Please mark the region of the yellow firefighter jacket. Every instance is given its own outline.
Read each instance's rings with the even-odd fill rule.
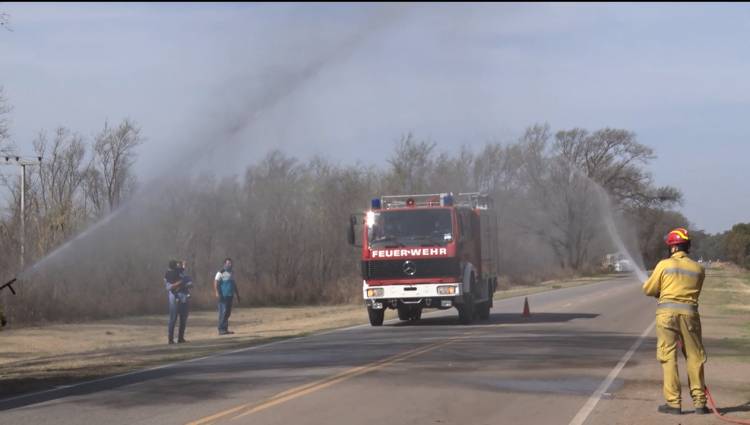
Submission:
[[[705,270],[701,265],[689,258],[685,252],[679,251],[671,255],[671,258],[660,261],[655,268],[650,277],[643,285],[643,292],[649,296],[659,296],[659,303],[680,303],[698,305],[698,300],[705,276]]]

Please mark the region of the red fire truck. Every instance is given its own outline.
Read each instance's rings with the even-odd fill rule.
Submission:
[[[361,226],[361,272],[363,280],[363,294],[371,326],[381,326],[386,308],[396,309],[400,320],[419,320],[424,308],[448,309],[456,306],[461,323],[470,324],[476,316],[482,319],[488,319],[497,282],[497,223],[490,198],[479,193],[435,194],[384,196],[372,200],[371,209],[362,215],[352,215],[349,228],[349,243],[356,246],[356,227]]]

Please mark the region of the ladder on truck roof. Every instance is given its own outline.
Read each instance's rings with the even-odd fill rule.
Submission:
[[[413,202],[413,206],[420,207],[459,206],[485,210],[492,208],[492,200],[488,195],[477,192],[466,192],[455,195],[451,193],[425,194],[399,195],[385,195],[381,196],[382,208],[385,209],[406,207],[409,201]]]
[[[466,206],[468,206],[472,208],[485,210],[493,208],[493,202],[492,198],[488,195],[483,193],[477,192],[467,192],[465,193],[460,193],[457,195],[459,200],[463,200]]]

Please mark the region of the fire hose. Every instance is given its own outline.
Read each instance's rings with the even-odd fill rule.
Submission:
[[[725,422],[734,424],[743,425],[750,425],[750,421],[744,420],[734,419],[728,418],[719,413],[718,409],[714,400],[707,386],[705,386],[704,389],[707,399],[710,408],[716,417]]]
[[[707,385],[705,385],[704,388],[708,404],[713,414],[721,420],[725,422],[740,425],[750,425],[750,421],[728,418],[719,413],[718,409],[714,400],[711,394]],[[684,351],[684,345],[682,339],[678,337],[677,342],[680,349]]]
[[[13,278],[13,279],[6,283],[1,286],[0,285],[0,290],[5,289],[3,288],[8,287],[12,293],[13,294],[15,295],[16,293],[12,285],[14,283],[17,281],[17,278]]]

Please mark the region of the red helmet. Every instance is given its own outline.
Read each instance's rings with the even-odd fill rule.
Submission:
[[[689,235],[687,229],[683,228],[677,228],[670,231],[667,235],[666,240],[666,244],[670,246],[683,244],[691,241],[690,240]]]

